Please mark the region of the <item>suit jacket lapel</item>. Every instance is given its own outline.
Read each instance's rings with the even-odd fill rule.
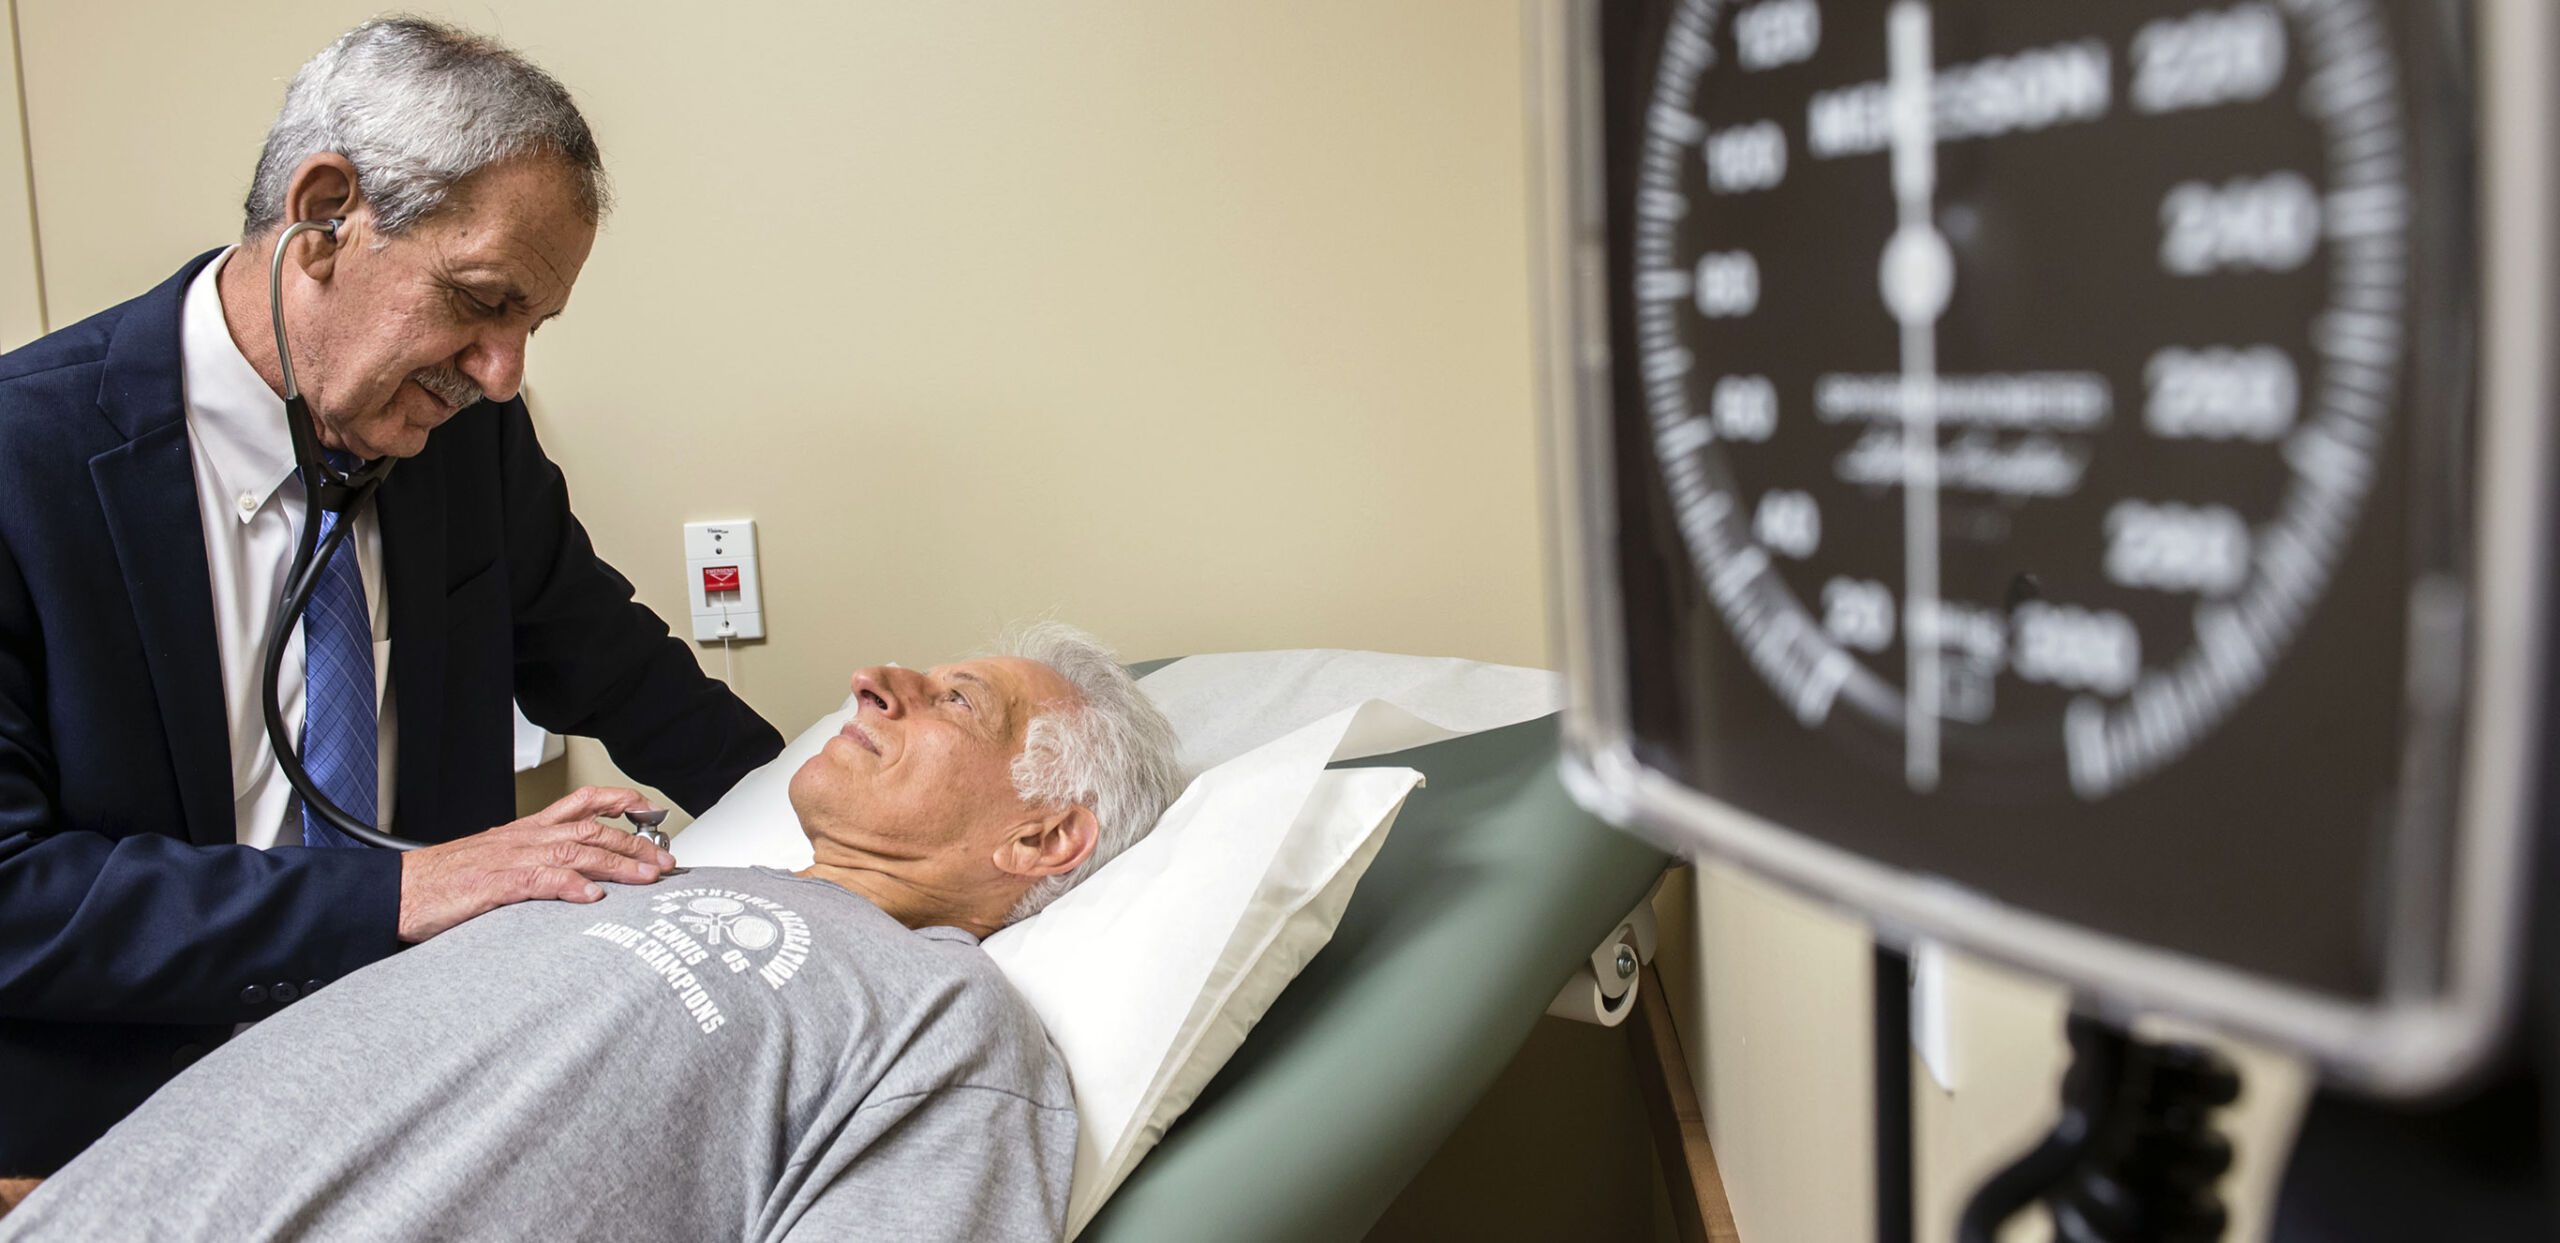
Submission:
[[[406,837],[433,839],[445,836],[437,794],[442,787],[440,768],[445,712],[445,500],[439,461],[431,453],[396,466],[375,495],[382,531],[387,603],[390,608],[391,675],[399,743],[395,831]]]
[[[129,440],[91,459],[89,465],[133,610],[177,785],[188,838],[202,845],[236,841],[228,731],[220,665],[184,409],[179,325],[185,287],[215,252],[207,252],[139,301],[112,337],[102,370],[99,407]]]

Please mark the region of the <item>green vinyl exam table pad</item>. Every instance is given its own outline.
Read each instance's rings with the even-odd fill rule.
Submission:
[[[1668,861],[1663,852],[1596,821],[1570,800],[1555,773],[1560,721],[1553,716],[1404,751],[1338,763],[1335,767],[1404,766],[1420,770],[1428,783],[1409,798],[1330,942],[1284,992],[1232,1058],[1079,1237],[1091,1243],[1173,1243],[1356,1239],[1366,1232],[1514,1056],[1557,991],[1650,889]]]

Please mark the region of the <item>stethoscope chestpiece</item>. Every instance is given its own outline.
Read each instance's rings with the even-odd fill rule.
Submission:
[[[663,850],[671,850],[670,838],[659,829],[669,813],[663,809],[626,811],[622,816],[633,825],[633,833]]]

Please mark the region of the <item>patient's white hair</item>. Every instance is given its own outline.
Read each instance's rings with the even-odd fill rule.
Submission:
[[[1008,914],[1008,925],[1035,914],[1147,834],[1181,789],[1173,730],[1115,656],[1086,633],[1061,623],[1045,621],[1019,628],[998,646],[1002,654],[1037,661],[1054,669],[1079,692],[1078,703],[1042,710],[1028,725],[1022,750],[1012,763],[1011,776],[1019,797],[1035,806],[1074,804],[1090,809],[1098,824],[1097,840],[1089,859],[1073,871],[1039,879]]]

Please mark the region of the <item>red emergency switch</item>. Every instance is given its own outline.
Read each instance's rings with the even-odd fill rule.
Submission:
[[[702,585],[706,595],[716,592],[736,593],[741,590],[739,566],[707,566],[702,569]]]

